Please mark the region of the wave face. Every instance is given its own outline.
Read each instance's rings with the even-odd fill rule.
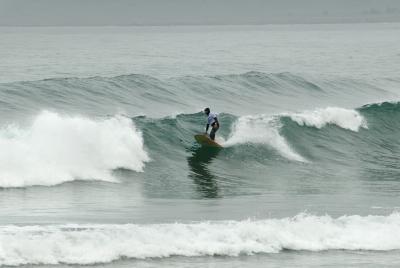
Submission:
[[[306,111],[299,113],[286,114],[271,116],[267,115],[249,116],[240,117],[233,126],[232,132],[229,139],[221,144],[227,146],[231,146],[239,144],[251,143],[256,144],[265,144],[270,146],[279,152],[283,156],[290,160],[305,162],[308,161],[293,150],[286,139],[279,133],[283,125],[281,119],[287,117],[301,126],[313,127],[320,129],[328,125],[334,125],[340,128],[350,130],[356,132],[361,128],[367,128],[367,124],[365,118],[356,110],[333,107],[328,107],[324,109],[317,109],[313,111]]]
[[[389,156],[395,149],[388,150],[388,148],[399,148],[400,142],[395,137],[400,131],[400,125],[397,119],[400,114],[400,103],[387,103],[366,105],[356,109],[349,109],[338,107],[319,108],[301,112],[266,115],[262,114],[250,116],[235,116],[227,114],[220,114],[223,127],[216,137],[219,142],[229,149],[226,153],[231,156],[226,161],[255,161],[267,164],[271,161],[276,161],[283,158],[290,161],[308,163],[318,163],[325,162],[330,165],[334,163],[339,163],[347,168],[354,163],[354,169],[358,165],[368,167],[372,162],[378,170],[388,165],[387,161],[396,166],[400,166],[394,163],[393,156]],[[152,144],[156,141],[153,133],[161,131],[161,125],[165,126],[168,125],[173,136],[178,137],[180,142],[169,141],[157,142],[161,149],[153,148],[162,154],[162,150],[171,150],[192,144],[190,133],[200,132],[203,115],[199,114],[191,115],[181,115],[170,119],[156,120],[160,126],[153,129],[153,123],[148,125],[149,119],[138,119],[141,128],[145,129],[149,136],[148,144]],[[162,135],[156,138],[163,140]],[[169,146],[163,148],[163,144]]]
[[[0,250],[0,265],[47,264],[85,264],[106,263],[123,258],[160,258],[174,256],[230,256],[249,255],[257,253],[277,253],[283,250],[323,251],[328,250],[371,250],[384,251],[400,249],[400,215],[396,213],[387,216],[344,216],[337,218],[301,214],[291,218],[237,221],[161,224],[137,225],[132,224],[120,225],[78,225],[74,224],[50,226],[0,226],[0,244],[5,245]]]
[[[27,127],[23,127],[15,125],[9,125],[0,129],[0,187],[19,187],[35,185],[53,185],[75,180],[99,180],[113,182],[118,181],[112,174],[112,170],[118,168],[126,168],[137,171],[143,171],[145,163],[150,160],[144,149],[142,135],[129,118],[115,117],[99,120],[95,120],[78,116],[65,116],[52,112],[45,111],[36,116],[31,125]]]
[[[31,124],[24,127],[10,124],[0,130],[0,145],[3,149],[0,153],[0,187],[21,187],[35,185],[54,185],[73,180],[99,180],[113,182],[119,182],[113,174],[114,169],[122,168],[140,172],[144,171],[145,164],[152,158],[156,165],[147,171],[147,176],[173,171],[170,166],[179,166],[181,170],[190,170],[195,173],[200,172],[188,154],[194,156],[193,161],[197,161],[198,148],[193,141],[193,134],[203,131],[204,115],[200,113],[192,114],[180,114],[176,116],[157,119],[141,116],[130,119],[122,116],[106,117],[95,119],[78,116],[67,116],[52,112],[44,111],[36,116]],[[400,133],[400,124],[396,121],[400,113],[399,103],[382,103],[367,105],[354,110],[337,107],[320,108],[310,111],[269,115],[236,116],[222,113],[219,117],[223,127],[217,134],[217,141],[226,147],[220,169],[229,172],[233,165],[238,165],[244,161],[249,165],[260,163],[267,167],[274,162],[290,165],[288,171],[298,168],[296,163],[308,164],[311,173],[314,164],[327,163],[334,169],[346,168],[350,169],[362,166],[369,167],[369,171],[377,172],[391,165],[391,173],[384,172],[383,176],[395,176],[398,164],[392,153],[400,144],[395,133]],[[176,177],[183,176],[177,172]],[[367,177],[374,174],[367,173]],[[210,161],[215,157],[211,156]]]

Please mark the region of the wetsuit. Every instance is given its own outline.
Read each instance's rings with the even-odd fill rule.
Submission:
[[[217,118],[217,115],[213,113],[209,113],[207,121],[206,132],[207,132],[210,125],[211,125],[212,128],[209,135],[212,140],[216,139],[215,138],[215,135],[219,128],[219,122]]]

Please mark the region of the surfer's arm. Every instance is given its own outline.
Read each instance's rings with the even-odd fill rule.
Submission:
[[[205,133],[208,133],[209,125],[209,124],[206,125],[206,129]]]

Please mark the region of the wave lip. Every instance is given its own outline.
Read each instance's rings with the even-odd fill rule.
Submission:
[[[293,250],[323,251],[328,250],[375,250],[384,251],[400,249],[400,214],[394,213],[387,216],[343,216],[338,218],[301,214],[291,218],[258,220],[209,222],[138,225],[133,224],[119,225],[79,225],[75,224],[50,226],[0,226],[0,257],[0,265],[47,264],[84,264],[105,263],[124,258],[162,258],[176,255],[183,256],[212,256],[216,255],[227,256],[249,255],[259,253],[278,253],[284,249]]]
[[[54,185],[73,180],[100,180],[114,182],[118,181],[112,174],[112,170],[118,168],[125,168],[141,172],[149,158],[143,147],[143,141],[141,133],[136,128],[130,119],[119,116],[100,120],[95,120],[78,116],[63,116],[52,112],[44,111],[37,116],[29,127],[25,128],[14,125],[10,125],[0,130],[0,187],[20,187],[36,185]]]
[[[292,120],[298,124],[304,126],[315,127],[319,129],[329,124],[333,124],[345,129],[352,130],[350,131],[358,132],[360,128],[368,128],[366,120],[364,118],[358,111],[354,110],[337,107],[328,107],[323,109],[318,109],[311,111],[305,111],[300,113],[288,114],[286,115]]]

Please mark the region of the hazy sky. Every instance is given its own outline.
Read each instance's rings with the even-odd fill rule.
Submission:
[[[334,22],[363,22],[400,21],[400,0],[0,0],[0,25],[84,25],[153,25],[198,24],[253,24],[276,23],[303,23]]]

